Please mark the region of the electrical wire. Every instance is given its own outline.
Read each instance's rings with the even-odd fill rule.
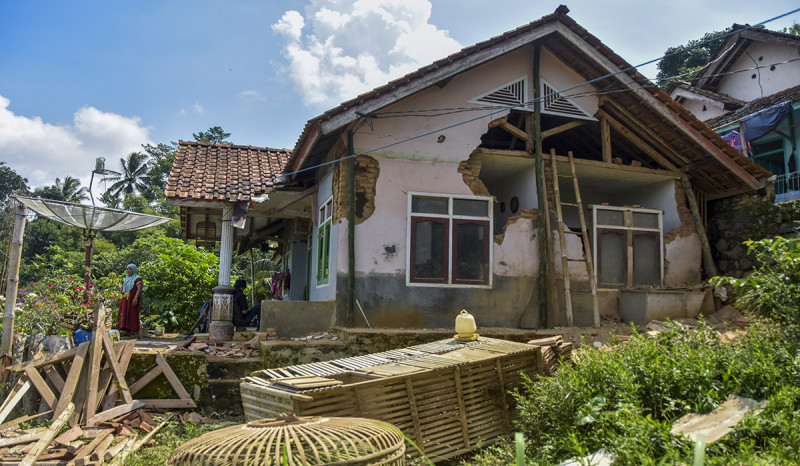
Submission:
[[[616,92],[628,92],[634,89],[644,89],[658,87],[654,84],[632,87],[623,83],[616,89],[570,94],[562,94],[657,62],[687,50],[701,47],[715,40],[724,39],[730,36],[767,24],[795,13],[800,12],[800,7],[787,12],[744,28],[735,30],[715,38],[700,42],[688,49],[678,50],[644,62],[638,65],[633,65],[539,97],[522,102],[506,106],[492,107],[471,107],[423,110],[410,110],[406,112],[423,112],[432,111],[440,113],[428,114],[411,114],[406,116],[421,116],[430,117],[474,111],[487,111],[487,113],[425,132],[330,161],[324,162],[297,170],[242,184],[207,192],[200,195],[171,200],[152,202],[146,206],[130,209],[133,211],[176,204],[190,200],[201,199],[211,195],[220,194],[270,182],[275,183],[278,178],[288,177],[324,167],[366,154],[379,151],[425,137],[479,120],[545,100],[552,97],[578,97],[609,94]],[[360,116],[363,120],[358,124],[360,128],[368,119],[379,117],[389,118],[394,112],[381,112]],[[749,71],[758,67],[719,74],[717,76]],[[800,59],[794,59],[763,66],[774,66],[795,61]],[[681,77],[691,73],[687,72],[668,78]]]

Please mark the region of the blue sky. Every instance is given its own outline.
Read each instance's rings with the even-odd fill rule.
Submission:
[[[292,148],[307,120],[348,99],[457,50],[502,33],[553,12],[560,2],[525,0],[241,0],[197,0],[81,1],[0,0],[0,158],[35,186],[52,183],[56,177],[76,176],[87,185],[95,156],[106,156],[108,168],[118,169],[119,159],[144,144],[192,139],[192,134],[218,124],[231,134],[230,140],[236,144]],[[737,23],[755,24],[799,7],[796,1],[774,0],[768,2],[677,0],[668,2],[621,0],[580,0],[567,3],[571,17],[633,65],[662,56],[665,49]],[[766,25],[775,31],[800,21],[800,12]],[[655,65],[640,70],[648,77],[655,77]]]

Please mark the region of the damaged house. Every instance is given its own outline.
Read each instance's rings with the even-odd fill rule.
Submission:
[[[714,306],[704,279],[715,271],[703,230],[708,201],[762,188],[770,173],[749,160],[569,17],[563,5],[551,15],[468,48],[335,107],[307,123],[268,202],[253,209],[273,217],[257,222],[254,236],[277,243],[291,282],[281,301],[263,301],[263,320],[283,334],[325,329],[333,325],[413,328],[450,327],[462,307],[474,315],[480,326],[537,328],[567,325],[596,326],[604,316],[629,320],[690,316]]]

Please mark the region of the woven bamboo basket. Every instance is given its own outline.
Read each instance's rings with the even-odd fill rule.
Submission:
[[[276,419],[264,419],[222,429],[205,434],[178,447],[168,460],[167,465],[268,465],[283,466],[302,465],[306,466],[339,464],[356,465],[382,465],[397,466],[406,464],[404,438],[397,428],[387,423],[363,418],[337,418],[315,417],[299,418],[291,415]]]
[[[343,416],[364,417],[388,422],[397,427],[420,448],[429,460],[438,461],[456,456],[494,442],[501,436],[510,432],[512,416],[510,390],[521,385],[524,375],[531,377],[542,373],[541,351],[537,346],[482,337],[475,342],[461,343],[452,339],[364,356],[258,371],[243,380],[240,387],[245,415],[248,420],[278,416],[281,412],[305,416]],[[416,449],[408,448],[409,456],[417,456]]]

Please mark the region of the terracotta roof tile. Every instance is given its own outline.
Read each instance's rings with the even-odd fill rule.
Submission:
[[[274,188],[274,178],[282,173],[290,156],[290,150],[223,144],[213,144],[202,142],[189,142],[181,141],[165,188],[165,196],[171,200],[190,198],[227,201],[248,200],[255,195],[271,192]]]
[[[767,108],[787,101],[794,102],[800,101],[800,86],[796,86],[765,97],[753,100],[737,110],[707,121],[706,124],[710,127],[715,129],[740,120],[745,117]]]

